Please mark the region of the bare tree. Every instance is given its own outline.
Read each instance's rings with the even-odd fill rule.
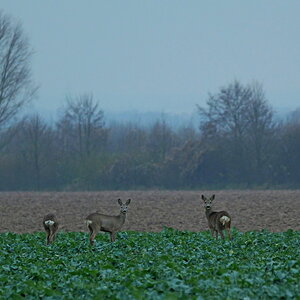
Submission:
[[[199,113],[201,118],[200,128],[204,138],[216,141],[217,147],[224,147],[223,151],[227,153],[228,164],[231,164],[233,177],[239,181],[243,179],[245,173],[245,151],[246,147],[245,142],[248,121],[246,117],[249,101],[251,97],[251,90],[248,86],[244,86],[237,81],[235,81],[226,87],[221,88],[219,92],[214,95],[209,95],[209,98],[207,102],[207,108],[205,108],[198,106]],[[226,141],[224,144],[224,138]]]
[[[48,128],[47,124],[43,122],[43,121],[39,115],[33,115],[26,124],[25,130],[31,150],[29,153],[33,164],[36,181],[36,188],[40,190],[41,176],[41,163],[43,151],[44,150],[49,148],[49,143],[51,143],[51,139],[48,138],[51,136],[51,132],[50,128]]]
[[[98,151],[102,148],[107,136],[107,129],[105,128],[104,115],[102,110],[98,108],[98,103],[95,103],[92,95],[84,94],[76,98],[67,97],[67,105],[62,118],[58,123],[58,130],[63,146],[69,148],[65,151],[75,151],[82,159],[90,156],[93,152]]]
[[[159,160],[164,160],[172,147],[174,142],[174,135],[172,130],[168,124],[167,123],[164,115],[162,115],[161,119],[158,119],[153,125],[150,129],[149,136],[148,146],[153,155],[154,159]]]
[[[145,147],[147,139],[146,130],[137,124],[128,122],[130,123],[124,124],[119,124],[116,129],[116,126],[115,128],[111,128],[110,135],[112,135],[112,131],[117,129],[117,130],[119,134],[118,141],[119,141],[118,146],[118,150],[122,152],[130,153],[135,154],[139,153],[145,150]]]
[[[220,89],[218,93],[214,95],[210,95],[207,104],[207,108],[198,106],[201,122],[200,127],[204,139],[211,143],[215,143],[217,148],[222,149],[222,153],[226,153],[228,163],[236,181],[249,181],[250,169],[254,170],[252,175],[258,182],[261,175],[263,164],[268,155],[267,148],[274,125],[272,108],[268,105],[262,86],[258,83],[245,86],[236,81],[226,87]]]
[[[290,124],[300,124],[300,107],[297,108],[293,111],[288,114],[287,121]]]
[[[30,60],[32,53],[29,47],[28,39],[24,35],[22,28],[20,24],[14,24],[11,18],[0,11],[0,126],[5,124],[11,120],[27,102],[31,100],[37,89],[32,82],[30,64]]]
[[[53,187],[53,182],[56,182],[55,170],[57,158],[54,146],[54,135],[52,129],[41,116],[37,114],[26,116],[20,121],[15,123],[6,130],[10,131],[6,134],[11,136],[10,141],[2,149],[0,157],[11,164],[9,172],[12,172],[11,177],[6,183],[8,190],[9,188],[16,189],[40,189],[44,187]],[[0,175],[7,174],[8,171],[5,166],[2,162]],[[13,130],[14,134],[11,134],[11,130]]]
[[[35,188],[40,189],[41,187],[41,180],[43,172],[46,167],[49,163],[51,155],[49,155],[51,151],[53,136],[52,130],[38,114],[30,116],[22,122],[23,126],[20,132],[21,137],[19,139],[23,139],[23,153],[26,157],[25,161],[26,160],[31,167],[34,176]]]
[[[262,177],[262,171],[267,162],[270,158],[269,154],[272,146],[272,138],[275,131],[275,122],[273,119],[273,111],[267,101],[262,85],[257,82],[255,82],[249,86],[251,92],[251,96],[248,103],[248,107],[246,116],[247,124],[247,135],[249,139],[248,144],[247,142],[248,148],[249,156],[253,156],[253,170],[254,168],[253,180],[257,182],[261,181]]]
[[[218,93],[214,95],[210,94],[207,103],[207,108],[205,108],[198,106],[198,110],[201,118],[201,123],[200,127],[202,130],[207,129],[212,130],[214,134],[218,132],[232,137],[235,143],[243,137],[247,124],[245,116],[248,108],[248,102],[251,96],[251,92],[250,88],[242,86],[237,80],[227,87],[222,87]]]

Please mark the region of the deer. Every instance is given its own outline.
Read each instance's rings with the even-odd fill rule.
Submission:
[[[127,213],[128,207],[132,199],[128,199],[124,204],[121,199],[117,199],[120,206],[120,214],[116,216],[105,215],[97,212],[91,214],[86,217],[85,222],[90,232],[89,240],[91,245],[94,245],[94,240],[96,236],[99,231],[108,232],[110,235],[110,242],[114,242],[116,238],[116,234],[122,227],[125,222]]]
[[[218,234],[220,233],[222,239],[224,239],[223,229],[224,230],[226,229],[228,236],[229,240],[231,240],[230,228],[231,224],[231,218],[227,211],[223,211],[215,212],[217,211],[212,211],[212,202],[215,198],[215,195],[213,195],[209,198],[208,198],[203,195],[201,197],[204,202],[205,206],[205,212],[208,223],[212,237],[214,237],[214,232],[217,240],[218,238]]]
[[[44,216],[43,221],[43,225],[46,232],[46,245],[48,245],[52,243],[55,239],[56,234],[58,229],[59,224],[57,219],[55,215],[53,214],[48,214]]]

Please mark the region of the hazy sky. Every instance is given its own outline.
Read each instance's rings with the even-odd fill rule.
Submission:
[[[105,111],[124,111],[128,110],[170,112],[194,112],[196,103],[203,105],[206,101],[208,93],[217,92],[219,88],[237,79],[244,83],[249,83],[255,80],[262,83],[272,107],[294,109],[300,105],[300,1],[268,0],[184,1],[166,0],[162,1],[138,0],[134,1],[64,0],[47,1],[33,0],[0,0],[0,6],[4,12],[21,21],[35,53],[32,62],[34,80],[41,86],[35,105],[36,109],[54,111],[63,104],[66,95],[77,95],[81,93],[92,93]]]

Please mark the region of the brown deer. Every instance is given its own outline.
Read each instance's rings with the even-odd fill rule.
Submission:
[[[128,199],[124,204],[121,199],[117,199],[120,206],[120,214],[116,216],[105,215],[97,212],[93,213],[86,217],[85,222],[90,232],[90,236],[89,238],[91,246],[94,244],[94,240],[98,232],[101,231],[110,233],[110,241],[114,243],[116,232],[120,230],[123,225],[125,221],[127,212],[131,199]]]
[[[226,230],[228,234],[228,238],[231,239],[230,229],[231,223],[231,218],[227,211],[220,211],[218,212],[212,211],[211,206],[212,206],[212,202],[215,198],[215,195],[213,195],[209,198],[206,198],[203,194],[201,197],[205,204],[205,212],[208,223],[211,233],[212,237],[214,237],[214,232],[217,240],[218,236],[219,232],[223,240],[224,238],[223,230],[227,229]]]
[[[43,225],[46,232],[46,245],[48,245],[52,243],[54,241],[56,233],[58,229],[58,225],[59,225],[58,221],[55,215],[53,214],[47,214],[43,219]]]

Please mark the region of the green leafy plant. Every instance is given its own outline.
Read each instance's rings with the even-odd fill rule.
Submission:
[[[212,239],[208,232],[186,232],[166,228],[158,233],[120,232],[116,243],[110,243],[106,235],[98,235],[94,248],[88,244],[87,233],[59,233],[54,245],[44,246],[44,233],[22,234],[4,233],[0,234],[0,299],[7,299],[76,299],[102,299],[106,298],[117,299],[255,299],[294,299],[300,296],[300,232],[291,230],[281,233],[272,233],[263,231],[240,233],[234,229],[233,234],[234,238],[231,242]]]

